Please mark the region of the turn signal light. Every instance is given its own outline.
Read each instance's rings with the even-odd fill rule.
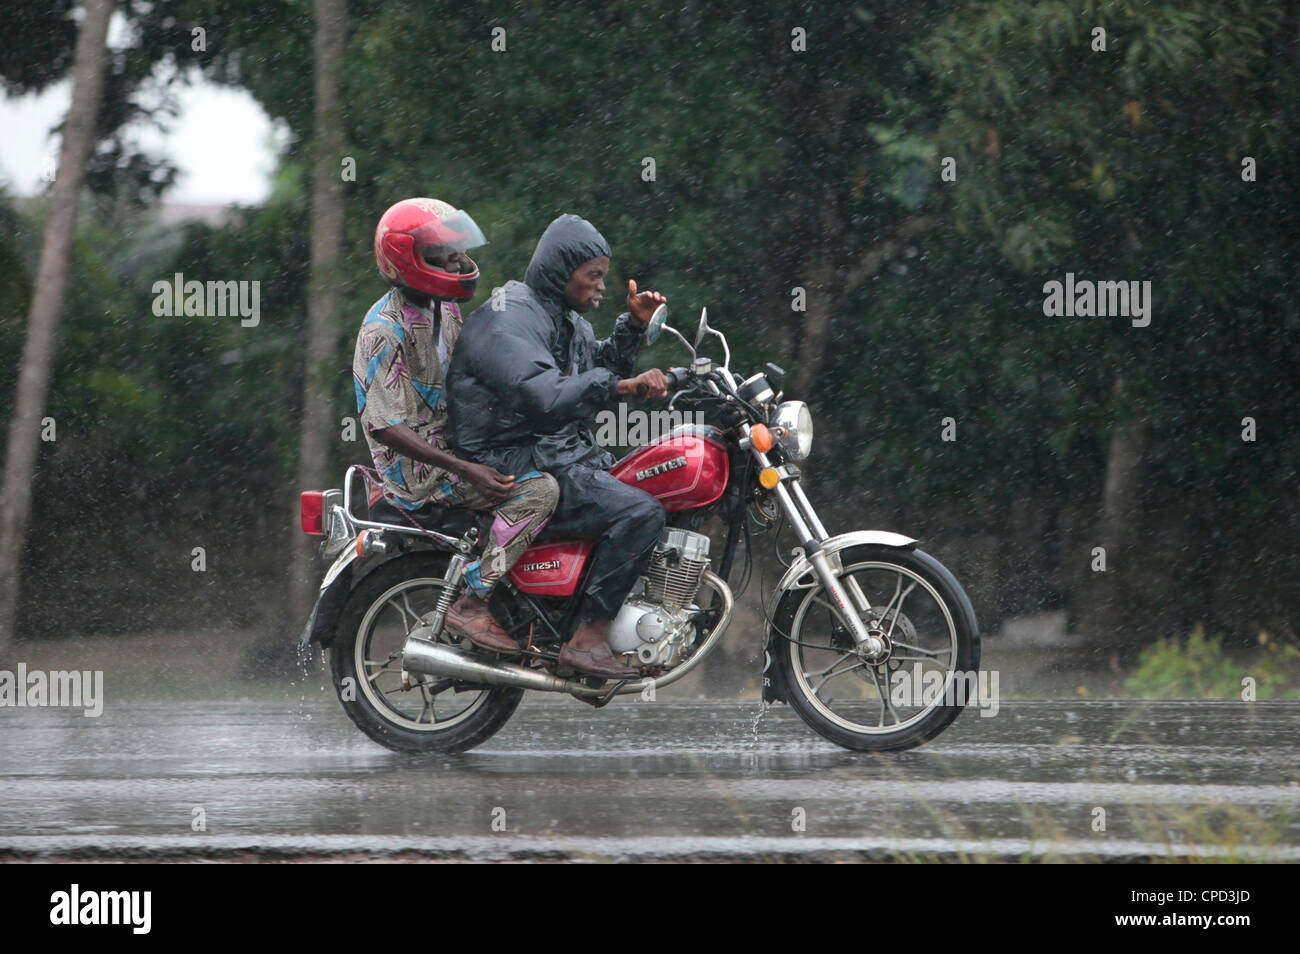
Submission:
[[[758,477],[760,485],[766,489],[773,489],[780,483],[780,477],[778,471],[774,468],[769,467],[764,469],[759,473]]]
[[[752,444],[755,449],[762,453],[767,453],[773,448],[773,438],[768,428],[763,424],[759,423],[754,425],[751,429],[750,434],[750,439]]]

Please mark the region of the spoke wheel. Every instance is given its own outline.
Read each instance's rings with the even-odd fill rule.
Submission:
[[[977,630],[968,600],[951,574],[925,552],[861,546],[841,553],[846,588],[851,577],[872,607],[859,615],[870,632],[885,642],[888,655],[874,663],[860,653],[822,584],[788,593],[779,605],[775,623],[789,638],[775,635],[772,650],[781,669],[790,704],[815,731],[841,746],[862,751],[886,751],[910,748],[934,737],[955,719],[971,696],[979,654]]]
[[[410,672],[408,687],[403,688],[401,651],[409,632],[433,611],[446,582],[441,578],[446,560],[435,555],[419,554],[386,563],[357,585],[343,611],[331,650],[331,671],[339,698],[350,718],[372,739],[396,751],[455,752],[471,748],[494,734],[514,712],[524,691],[507,687],[464,688],[451,680]],[[461,646],[446,630],[438,639],[450,645]]]

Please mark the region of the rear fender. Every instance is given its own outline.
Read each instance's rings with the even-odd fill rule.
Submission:
[[[322,581],[314,607],[299,640],[299,646],[306,648],[314,642],[328,648],[340,613],[352,588],[354,565],[359,558],[354,546],[348,546],[339,555],[330,567]]]
[[[352,590],[380,567],[394,560],[401,559],[413,553],[427,551],[446,554],[446,548],[417,539],[402,537],[384,553],[358,557],[355,545],[350,545],[339,554],[323,579],[311,615],[298,640],[298,644],[305,648],[316,642],[326,649],[331,645],[338,620]]]

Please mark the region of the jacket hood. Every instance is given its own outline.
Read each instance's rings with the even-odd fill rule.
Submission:
[[[593,258],[612,255],[609,246],[600,232],[586,220],[574,214],[564,214],[552,221],[539,241],[525,274],[525,282],[543,302],[564,307],[564,291],[570,276],[577,267]]]

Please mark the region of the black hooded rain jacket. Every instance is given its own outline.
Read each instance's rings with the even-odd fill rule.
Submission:
[[[464,456],[508,474],[556,470],[575,464],[607,470],[614,458],[596,445],[589,423],[597,412],[618,403],[617,380],[633,377],[642,336],[626,313],[620,316],[609,340],[597,342],[591,324],[566,305],[563,292],[574,269],[590,259],[611,254],[607,242],[590,223],[576,215],[562,215],[551,223],[540,240],[522,282],[511,281],[504,286],[504,308],[490,300],[465,319],[447,375],[448,405],[454,445]]]

